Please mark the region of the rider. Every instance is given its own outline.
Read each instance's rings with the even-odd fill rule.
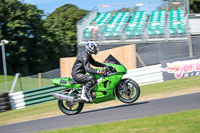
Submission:
[[[88,89],[90,88],[97,83],[97,81],[95,77],[90,75],[86,75],[86,72],[96,74],[103,74],[107,71],[105,70],[100,70],[94,69],[89,65],[92,64],[93,66],[100,67],[105,67],[105,65],[96,61],[92,58],[91,54],[95,54],[95,56],[98,52],[99,48],[98,49],[98,44],[94,41],[88,41],[86,45],[86,49],[80,53],[79,54],[73,66],[72,71],[72,76],[75,81],[79,83],[84,84],[83,89],[82,87],[82,92],[81,99],[88,102],[89,101],[86,94]]]

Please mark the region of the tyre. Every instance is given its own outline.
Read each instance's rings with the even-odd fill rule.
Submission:
[[[9,110],[0,110],[0,113],[8,111]]]
[[[10,106],[10,102],[0,102],[0,106]]]
[[[76,102],[70,102],[62,100],[59,99],[58,102],[58,106],[61,111],[65,114],[67,115],[71,115],[78,114],[83,109],[84,103]]]
[[[4,97],[0,98],[0,103],[3,102],[9,102],[9,97]]]
[[[0,96],[0,98],[4,97],[8,97],[8,93],[1,93]]]
[[[10,110],[12,108],[9,106],[0,106],[0,110]]]
[[[122,79],[118,85],[116,89],[116,95],[119,100],[124,103],[132,103],[134,102],[139,98],[140,94],[140,88],[138,84],[134,81],[131,79]]]

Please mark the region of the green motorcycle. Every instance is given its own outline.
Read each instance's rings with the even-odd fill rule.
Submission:
[[[87,96],[89,100],[90,101],[86,103],[99,103],[107,101],[116,99],[116,96],[121,102],[126,103],[132,103],[138,99],[140,95],[140,88],[136,82],[129,78],[122,79],[123,75],[126,74],[127,70],[124,65],[123,65],[115,58],[111,55],[109,56],[108,56],[104,62],[106,66],[106,74],[104,75],[92,74],[86,73],[89,75],[93,75],[97,80],[97,84],[96,84],[87,91]],[[64,114],[71,115],[79,113],[83,108],[85,102],[81,98],[82,87],[83,85],[78,83],[74,80],[69,77],[65,77],[63,78],[57,78],[51,79],[52,83],[56,85],[57,86],[63,86],[67,88],[64,91],[53,94],[56,99],[58,99],[58,106],[59,108]]]

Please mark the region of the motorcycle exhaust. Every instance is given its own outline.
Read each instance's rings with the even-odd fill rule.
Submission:
[[[57,93],[56,93],[52,95],[54,96],[54,97],[58,99],[67,101],[72,102],[76,101],[74,99],[74,97],[61,94]]]

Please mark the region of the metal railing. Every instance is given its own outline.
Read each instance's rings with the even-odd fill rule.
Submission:
[[[40,88],[46,86],[52,85],[51,81],[48,79],[55,78],[59,78],[60,76],[60,69],[55,69],[47,72],[41,73],[39,73],[34,75],[28,76],[19,76],[19,77],[16,81],[14,80],[14,76],[9,76],[8,86],[9,90],[7,91],[10,91],[12,87],[12,92],[15,92],[29,90],[35,88]],[[0,92],[4,92],[6,91],[5,87],[5,83],[3,82],[1,83],[0,84]],[[14,81],[15,83],[15,86],[12,86],[13,84]]]
[[[188,15],[189,21],[189,26],[191,34],[194,35],[200,34],[200,13],[195,13],[197,14],[190,14]]]
[[[159,22],[145,22],[145,23],[141,25],[141,23],[131,23],[133,24],[128,23],[118,24],[114,24],[110,25],[110,24],[101,25],[102,29],[98,29],[100,30],[94,35],[96,36],[94,39],[92,35],[90,36],[85,37],[84,35],[88,33],[82,31],[82,39],[80,43],[80,44],[84,44],[88,40],[95,40],[99,42],[100,43],[124,43],[133,42],[137,43],[142,42],[140,43],[151,41],[162,41],[179,40],[188,39],[189,32],[188,27],[188,22],[187,18],[183,21],[167,21],[161,26],[160,27],[161,23]],[[174,28],[170,28],[170,24],[174,23]],[[132,25],[132,29],[128,29],[128,25]],[[108,28],[106,27],[111,27],[110,26],[115,28]],[[150,26],[150,25],[155,25],[151,27]]]
[[[136,2],[122,3],[104,4],[98,5],[94,8],[97,13],[112,13],[112,17],[113,16],[118,12],[129,12],[131,17],[134,12],[137,11],[144,11],[148,12],[150,18],[151,12],[157,10],[157,11],[161,10],[165,10],[166,12],[166,18],[169,14],[169,11],[172,10],[180,10],[180,9],[184,11],[184,16],[187,16],[189,9],[188,4],[188,0],[180,0],[182,1],[175,2],[159,1],[161,2],[156,1],[146,2]],[[153,35],[149,35],[147,30],[146,29],[142,29],[142,34],[134,36],[128,37],[124,33],[124,31],[121,31],[121,36],[106,37],[104,36],[104,32],[100,33],[99,32],[96,38],[95,37],[96,40],[101,42],[102,43],[129,43],[130,41],[134,43],[135,42],[145,42],[150,40],[151,41],[160,41],[158,40],[164,41],[168,41],[168,39],[174,40],[185,39],[187,38],[188,32],[188,23],[186,19],[185,22],[186,29],[185,27],[185,32],[181,31],[177,34],[173,33],[173,36],[170,32],[168,28],[165,28],[164,31],[160,31],[163,33],[157,33]],[[90,24],[87,24],[83,23],[87,21],[87,18],[89,14],[90,16],[90,12],[88,15],[81,20],[81,25],[79,22],[77,25],[77,36],[78,43],[79,45],[84,44],[85,44],[87,40],[92,40],[90,39],[95,39],[91,37],[84,37],[84,29]],[[102,32],[107,25],[103,25],[101,29]],[[148,24],[148,20],[147,18],[146,25]],[[167,22],[166,22],[166,27],[167,25],[168,27]],[[166,21],[169,21],[167,18]]]

